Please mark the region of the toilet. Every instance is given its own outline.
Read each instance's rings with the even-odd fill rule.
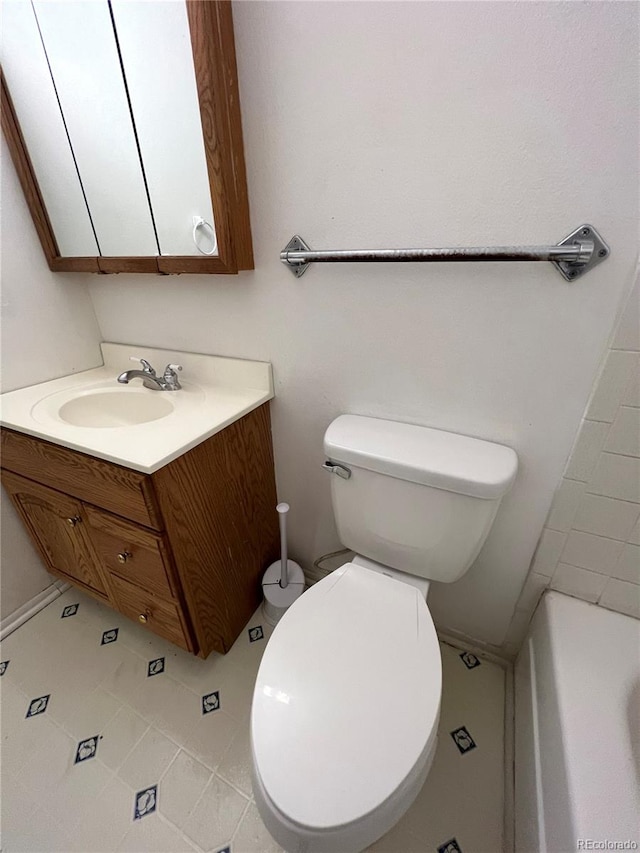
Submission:
[[[331,423],[324,436],[325,468],[330,472],[333,509],[341,543],[359,555],[311,587],[281,618],[265,650],[257,676],[251,711],[251,741],[254,798],[261,816],[273,838],[289,853],[357,853],[385,834],[404,814],[418,794],[430,770],[436,748],[442,686],[442,668],[437,636],[426,599],[430,582],[458,581],[474,561],[492,526],[500,501],[515,479],[518,458],[511,448],[445,431],[362,416],[342,415]]]

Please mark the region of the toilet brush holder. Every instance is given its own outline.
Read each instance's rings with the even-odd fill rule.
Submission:
[[[305,581],[303,571],[299,564],[288,558],[286,527],[286,520],[290,505],[280,502],[276,507],[279,517],[281,548],[281,558],[270,565],[263,576],[262,587],[264,599],[263,604],[263,613],[265,620],[274,627],[287,610],[300,596],[304,590]]]

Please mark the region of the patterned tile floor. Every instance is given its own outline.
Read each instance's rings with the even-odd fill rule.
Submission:
[[[260,659],[271,632],[258,611],[227,656],[211,655],[206,662],[188,655],[75,590],[68,591],[3,641],[0,659],[2,848],[5,852],[162,853],[229,851],[233,853],[277,853],[281,850],[265,830],[252,799],[248,725],[253,685]],[[443,644],[444,683],[439,745],[432,770],[418,799],[395,829],[369,849],[374,853],[497,853],[502,850],[504,670]]]

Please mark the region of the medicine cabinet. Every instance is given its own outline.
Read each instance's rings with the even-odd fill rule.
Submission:
[[[230,273],[253,268],[253,263],[231,5],[227,0],[4,0],[2,36],[2,127],[49,266],[53,271],[187,273]]]

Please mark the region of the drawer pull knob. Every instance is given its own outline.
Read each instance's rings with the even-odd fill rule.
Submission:
[[[81,517],[77,515],[76,516],[67,518],[66,520],[68,524],[72,527],[74,527],[81,521]]]
[[[133,557],[131,553],[125,550],[117,555],[118,562],[121,564],[125,564],[129,558]]]
[[[148,621],[150,615],[151,615],[149,610],[148,610],[144,613],[139,615],[139,621],[145,625]]]

